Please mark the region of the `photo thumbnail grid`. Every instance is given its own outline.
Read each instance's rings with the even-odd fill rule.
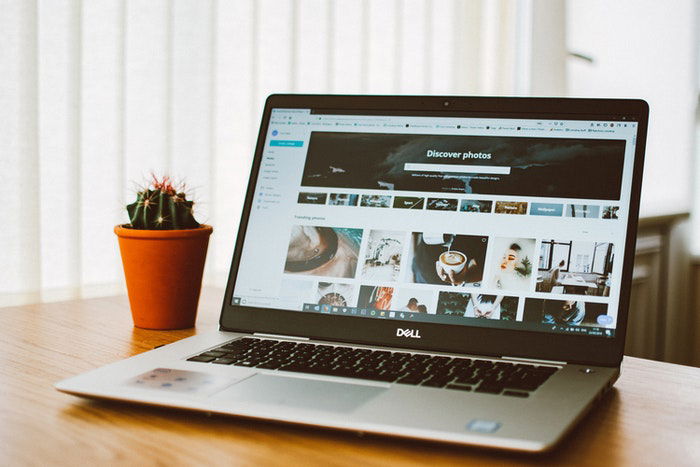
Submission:
[[[452,316],[547,324],[597,325],[606,326],[614,320],[607,315],[607,303],[587,303],[587,296],[610,297],[610,278],[614,257],[614,246],[610,243],[510,237],[492,237],[446,233],[408,232],[377,229],[355,229],[318,226],[293,226],[283,273],[289,277],[318,276],[318,282],[305,283],[298,298],[300,302],[338,307],[355,307],[368,310],[412,312],[441,316]],[[578,303],[577,309],[588,309],[586,316],[579,312],[568,321],[550,310],[540,318],[530,300],[538,300],[542,303]],[[581,295],[580,299],[565,300],[537,298],[542,295]],[[527,314],[523,312],[523,306],[529,306]]]

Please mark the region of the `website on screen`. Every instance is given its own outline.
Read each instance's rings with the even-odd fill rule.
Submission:
[[[305,312],[486,327],[584,334],[612,337],[615,332],[631,179],[637,124],[630,122],[569,121],[373,115],[320,115],[304,109],[274,109],[271,115],[234,292],[233,304]]]

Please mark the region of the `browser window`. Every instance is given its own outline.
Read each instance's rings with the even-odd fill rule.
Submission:
[[[234,305],[364,317],[525,330],[572,333],[613,337],[615,332],[633,160],[637,124],[632,122],[421,116],[317,114],[308,109],[272,109],[233,296]]]

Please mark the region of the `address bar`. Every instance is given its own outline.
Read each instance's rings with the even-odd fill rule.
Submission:
[[[501,174],[509,175],[512,168],[505,166],[464,165],[442,164],[411,163],[404,163],[404,171],[438,172],[461,173]]]

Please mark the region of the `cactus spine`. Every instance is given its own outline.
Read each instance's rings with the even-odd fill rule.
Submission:
[[[163,177],[160,181],[154,176],[150,186],[137,193],[137,200],[133,203],[126,206],[132,228],[144,230],[173,230],[198,228],[200,224],[192,216],[193,202],[187,201],[185,193],[183,192],[184,186],[180,186],[176,189],[168,177]]]

